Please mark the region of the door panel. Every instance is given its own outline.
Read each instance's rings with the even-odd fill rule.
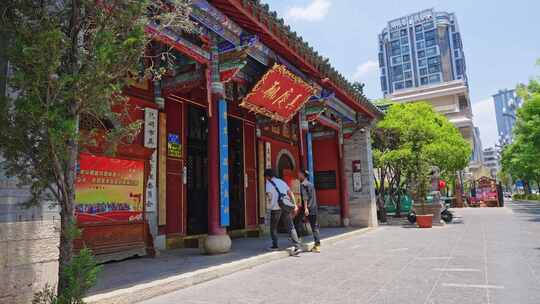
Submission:
[[[229,117],[228,122],[229,165],[229,199],[230,221],[229,230],[236,230],[245,228],[245,217],[244,182],[243,128],[243,124],[241,120]]]
[[[246,197],[245,201],[246,203],[247,225],[254,228],[257,224],[257,178],[256,159],[255,142],[256,138],[255,133],[255,127],[244,123],[244,137],[245,141],[244,145],[245,165],[245,171],[247,179],[247,188],[245,189]]]
[[[328,205],[339,206],[341,197],[340,194],[341,184],[339,164],[340,158],[339,160],[338,142],[336,138],[328,138],[324,139],[313,140],[314,175],[317,176],[317,172],[334,172],[336,179],[335,187],[331,188],[321,189],[317,188],[317,199],[321,205]],[[316,177],[315,181],[317,181]]]
[[[182,177],[181,175],[183,163],[181,158],[174,158],[167,156],[166,167],[166,202],[167,206],[166,217],[166,230],[168,234],[175,234],[182,233],[182,224],[183,220],[182,207]],[[166,100],[165,109],[167,116],[167,135],[172,134],[178,135],[181,139],[182,129],[182,104],[174,101]]]
[[[187,153],[187,158],[186,162],[187,172],[187,231],[188,235],[206,234],[208,230],[208,140],[207,116],[204,109],[193,106],[188,106]]]

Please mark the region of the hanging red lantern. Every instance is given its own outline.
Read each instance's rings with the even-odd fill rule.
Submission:
[[[445,181],[441,179],[440,181],[439,179],[439,190],[444,189],[446,187],[446,183]]]

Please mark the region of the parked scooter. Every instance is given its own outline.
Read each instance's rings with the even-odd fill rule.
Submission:
[[[447,224],[452,222],[453,218],[453,213],[449,210],[449,206],[448,204],[444,204],[444,206],[441,211],[441,219]],[[416,221],[416,212],[413,210],[411,210],[411,211],[407,216],[408,221],[412,224],[414,224]]]

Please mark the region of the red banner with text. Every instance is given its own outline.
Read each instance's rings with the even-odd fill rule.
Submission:
[[[259,81],[252,90],[242,101],[241,106],[262,115],[264,115],[278,121],[284,122],[288,122],[309,99],[314,93],[314,88],[285,68],[285,66],[275,64]]]
[[[144,161],[120,159],[86,154],[80,154],[77,178],[76,183],[76,202],[75,211],[78,223],[93,222],[130,221],[138,221],[143,219],[142,214],[144,210],[143,204],[144,196]]]

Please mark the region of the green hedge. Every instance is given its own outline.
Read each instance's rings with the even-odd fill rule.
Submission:
[[[515,194],[512,196],[513,200],[531,200],[540,201],[540,194]]]

